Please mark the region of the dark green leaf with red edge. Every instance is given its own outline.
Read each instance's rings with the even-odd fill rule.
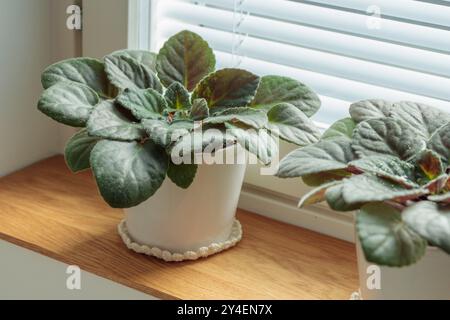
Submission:
[[[177,110],[188,110],[191,108],[192,104],[190,100],[190,95],[188,91],[184,88],[182,84],[178,82],[173,82],[167,89],[164,96],[167,102],[168,109]]]
[[[219,109],[215,113],[221,109],[233,107],[242,107],[247,106],[254,97],[260,81],[260,78],[256,75],[245,70],[229,68],[230,69],[223,69],[215,72],[206,77],[198,84],[193,93],[192,100],[204,98],[207,102],[210,109]]]
[[[433,194],[439,193],[446,190],[449,183],[449,176],[445,174],[442,174],[442,175],[430,181],[423,186],[423,187],[427,189]]]
[[[439,156],[436,152],[427,149],[420,153],[416,161],[417,166],[420,168],[421,172],[425,175],[428,180],[432,180],[436,178],[444,173],[444,168]]]
[[[181,83],[188,91],[192,91],[200,81],[203,78],[214,71],[216,62],[214,54],[207,42],[203,40],[200,36],[190,31],[184,30],[169,38],[158,53],[156,66],[159,78],[166,87],[169,87],[172,83],[177,82]]]
[[[205,99],[201,98],[202,99],[196,99],[194,100],[189,114],[191,118],[195,121],[200,121],[205,119],[209,117],[209,110],[207,102]]]

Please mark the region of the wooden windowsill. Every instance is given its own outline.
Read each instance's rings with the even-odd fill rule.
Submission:
[[[112,209],[105,204],[100,197],[90,172],[73,175],[67,169],[61,156],[56,156],[38,163],[11,175],[0,179],[0,238],[71,265],[78,265],[84,270],[160,298],[177,299],[347,299],[358,286],[354,245],[307,230],[268,219],[239,209],[238,217],[243,226],[244,238],[236,247],[210,258],[193,262],[167,263],[129,251],[123,244],[117,233],[117,225],[123,217],[122,210]]]

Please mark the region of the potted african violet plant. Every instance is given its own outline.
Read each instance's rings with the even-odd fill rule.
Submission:
[[[234,216],[245,170],[245,162],[217,165],[222,161],[202,162],[206,156],[242,155],[246,150],[268,165],[277,151],[276,139],[280,138],[302,146],[318,141],[320,133],[309,118],[320,107],[320,100],[309,88],[296,80],[279,76],[260,77],[248,71],[232,68],[215,71],[215,57],[213,51],[201,37],[189,31],[182,31],[169,39],[157,54],[145,51],[127,50],[118,51],[104,57],[103,61],[89,58],[80,58],[63,61],[48,67],[42,75],[44,91],[38,104],[39,110],[57,121],[70,126],[83,128],[66,144],[65,157],[68,166],[74,173],[91,168],[101,195],[112,208],[126,208],[126,218],[119,226],[119,234],[130,249],[169,261],[192,260],[219,252],[236,244],[241,239],[241,226]]]
[[[368,100],[355,103],[350,108],[351,117],[337,121],[322,136],[320,141],[310,146],[291,152],[280,164],[278,177],[302,177],[305,184],[316,187],[301,199],[299,206],[309,205],[325,200],[332,209],[339,211],[357,210],[356,221],[358,263],[362,298],[401,299],[416,298],[433,299],[450,299],[450,255],[450,127],[450,114],[430,106],[412,102],[392,103],[380,100]],[[372,263],[380,268],[373,268]]]

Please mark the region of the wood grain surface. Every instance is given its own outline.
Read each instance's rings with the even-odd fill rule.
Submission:
[[[347,299],[358,286],[354,245],[307,230],[268,219],[249,212],[238,210],[238,217],[244,228],[244,239],[234,248],[206,259],[193,262],[167,263],[129,251],[122,243],[116,231],[117,225],[123,217],[123,211],[109,208],[99,196],[95,183],[89,171],[74,175],[67,169],[61,156],[56,156],[43,161],[8,176],[0,179],[0,238],[69,264],[78,265],[84,270],[161,298],[174,299]]]

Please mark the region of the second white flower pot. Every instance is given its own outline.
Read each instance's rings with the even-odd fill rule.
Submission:
[[[246,168],[246,164],[200,164],[196,176],[191,186],[187,189],[178,188],[168,177],[161,187],[151,198],[139,205],[125,210],[126,218],[119,226],[119,232],[126,245],[134,251],[157,257],[169,261],[193,260],[219,252],[236,244],[241,238],[241,226],[235,218],[235,214]]]
[[[360,282],[360,290],[361,298],[366,300],[415,299],[429,299],[450,300],[450,276],[447,274],[450,269],[450,256],[443,251],[435,247],[428,247],[425,256],[415,264],[408,266],[399,268],[374,265],[366,260],[359,241],[357,241],[357,251],[358,267]]]

